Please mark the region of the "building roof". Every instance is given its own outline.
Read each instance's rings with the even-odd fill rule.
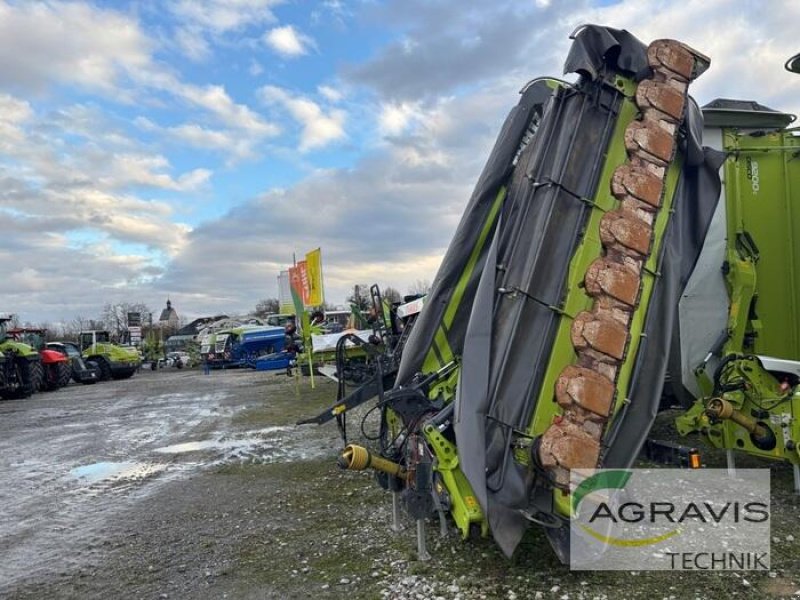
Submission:
[[[159,322],[173,322],[177,323],[179,319],[178,314],[172,306],[171,301],[168,299],[166,303],[166,309],[162,310],[161,314],[159,318]]]

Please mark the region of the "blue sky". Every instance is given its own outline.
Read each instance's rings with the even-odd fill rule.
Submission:
[[[18,312],[24,320],[53,322],[95,316],[106,302],[144,302],[158,309],[168,296],[185,316],[250,310],[259,299],[276,295],[276,272],[297,254],[322,246],[328,301],[340,304],[353,284],[378,282],[405,291],[417,281],[432,279],[502,121],[526,81],[541,75],[560,75],[571,32],[580,23],[595,22],[628,29],[643,40],[674,36],[712,56],[712,67],[691,91],[701,103],[718,96],[750,98],[786,111],[797,110],[797,82],[781,70],[785,58],[798,51],[794,29],[800,15],[797,4],[775,1],[757,5],[744,1],[604,1],[332,0],[316,2],[268,0],[0,1],[0,210],[6,233],[0,239],[1,312]]]

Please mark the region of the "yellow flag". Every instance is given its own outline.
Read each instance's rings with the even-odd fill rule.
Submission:
[[[306,268],[308,280],[308,293],[307,306],[321,306],[324,302],[324,295],[322,277],[321,250],[322,249],[318,248],[306,254]]]

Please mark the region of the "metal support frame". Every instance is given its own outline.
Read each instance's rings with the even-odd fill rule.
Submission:
[[[800,496],[800,465],[796,464],[793,464],[794,484],[794,488],[796,493]]]
[[[727,468],[729,477],[734,478],[736,477],[736,473],[735,458],[734,451],[731,449],[727,449],[726,454]]]
[[[392,500],[392,523],[390,527],[391,530],[396,533],[401,532],[403,528],[400,522],[400,509],[399,492],[391,492]]]
[[[427,550],[426,542],[425,519],[418,519],[416,522],[418,557],[418,561],[429,561],[432,557]]]

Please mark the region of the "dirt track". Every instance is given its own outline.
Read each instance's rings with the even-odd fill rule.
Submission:
[[[25,400],[0,403],[0,554],[0,598],[366,598],[651,598],[790,597],[800,589],[800,500],[791,493],[791,473],[785,466],[773,469],[773,573],[571,573],[557,562],[540,532],[531,531],[513,561],[506,561],[488,539],[465,543],[452,534],[443,540],[431,526],[428,538],[434,560],[426,564],[415,561],[413,531],[389,533],[389,501],[367,474],[338,473],[333,462],[340,445],[335,426],[292,426],[298,417],[314,414],[334,398],[334,385],[321,381],[313,392],[305,379],[298,383],[281,375],[237,371],[213,372],[174,371],[142,372],[130,380],[89,386],[77,386]],[[709,464],[720,464],[720,455],[706,454]]]

